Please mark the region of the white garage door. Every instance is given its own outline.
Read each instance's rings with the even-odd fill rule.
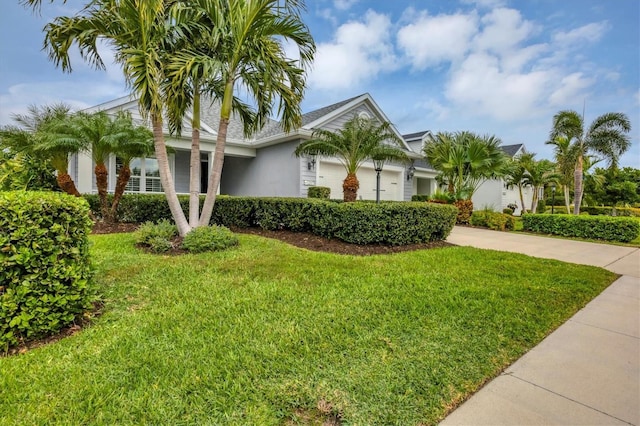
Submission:
[[[318,185],[331,188],[331,198],[340,199],[343,197],[342,184],[346,176],[346,172],[343,166],[339,164],[320,162],[318,168]],[[402,171],[382,170],[380,178],[380,200],[402,200],[402,192],[401,181]],[[358,191],[358,199],[376,200],[376,173],[374,169],[363,166],[357,171],[357,177],[360,183],[360,188]]]

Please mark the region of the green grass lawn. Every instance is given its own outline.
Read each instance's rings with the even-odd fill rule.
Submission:
[[[92,236],[96,278],[105,302],[104,313],[92,326],[71,337],[18,356],[0,358],[0,424],[304,424],[321,422],[325,413],[338,414],[346,424],[434,424],[452,408],[544,338],[613,281],[614,274],[598,268],[568,264],[514,254],[455,247],[380,256],[357,257],[311,252],[255,236],[240,235],[241,246],[219,253],[168,257],[148,255],[134,249],[132,234]]]

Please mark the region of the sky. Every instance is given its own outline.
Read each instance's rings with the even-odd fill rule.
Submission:
[[[631,149],[621,158],[620,165],[640,168],[640,0],[632,0],[307,0],[307,9],[302,16],[317,44],[316,58],[307,78],[308,87],[302,107],[305,112],[368,92],[399,131],[404,134],[426,130],[434,132],[466,130],[499,137],[506,144],[522,143],[539,158],[553,158],[552,147],[546,145],[554,114],[562,110],[574,110],[584,115],[587,124],[605,112],[623,112],[632,120]],[[107,71],[97,71],[84,64],[76,49],[72,56],[73,73],[64,73],[52,63],[42,49],[44,25],[56,16],[70,15],[85,2],[81,0],[43,2],[41,13],[37,14],[19,5],[18,0],[1,0],[0,13],[0,125],[10,124],[12,113],[25,113],[27,106],[64,102],[76,109],[82,109],[129,94],[120,67],[112,62],[112,55],[108,48],[102,49]]]

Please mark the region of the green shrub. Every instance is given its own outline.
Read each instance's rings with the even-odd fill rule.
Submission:
[[[227,227],[212,225],[214,226],[201,227],[195,228],[185,235],[182,245],[184,249],[194,253],[198,253],[208,251],[214,251],[223,250],[229,247],[238,245],[239,240],[235,234],[233,234]]]
[[[473,202],[470,200],[466,200],[462,199],[454,201],[454,205],[458,208],[458,212],[456,220],[456,224],[468,225],[470,221],[471,216],[473,212]]]
[[[308,198],[310,198],[329,199],[331,191],[329,187],[317,186],[313,186],[308,188]]]
[[[588,239],[597,239],[609,241],[629,242],[637,238],[640,234],[640,220],[628,217],[618,217],[600,216],[556,214],[557,215],[527,214],[523,216],[523,229],[527,231],[571,237],[576,237]]]
[[[138,228],[135,233],[135,238],[137,243],[146,247],[154,253],[165,253],[173,248],[172,240],[177,234],[177,227],[167,219],[161,219],[156,223],[150,222],[146,222]]]
[[[488,228],[494,230],[504,231],[513,230],[515,227],[515,219],[512,215],[503,213],[494,212],[486,210],[481,211],[474,211],[470,220],[471,225],[475,226]]]
[[[513,209],[509,208],[504,208],[502,212],[505,214],[509,215],[513,215],[514,211]]]
[[[546,209],[546,204],[544,200],[539,200],[537,205],[536,208],[536,213],[545,213]]]
[[[75,321],[91,309],[95,294],[90,282],[91,274],[88,237],[92,224],[87,203],[82,199],[60,193],[46,192],[0,192],[0,350],[4,350],[21,342],[54,334]]]
[[[415,194],[417,195],[412,195],[411,200],[411,201],[418,202],[424,202],[429,201],[429,195],[419,194]]]
[[[449,192],[436,191],[435,193],[430,195],[428,201],[441,204],[451,204],[456,200],[455,196],[448,193]]]
[[[581,206],[581,213],[587,213],[591,215],[623,216],[634,217],[640,217],[640,208],[624,207],[611,207],[589,206]]]

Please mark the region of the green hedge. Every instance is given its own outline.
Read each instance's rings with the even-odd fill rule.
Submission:
[[[474,211],[471,217],[470,224],[473,226],[489,228],[489,229],[502,231],[513,230],[515,227],[515,219],[512,215],[508,214],[489,211]]]
[[[417,195],[412,195],[411,200],[411,201],[418,202],[424,202],[428,201],[430,196],[429,195],[419,194],[415,194]]]
[[[91,274],[88,237],[92,224],[89,215],[89,207],[83,199],[52,192],[20,192],[0,192],[0,348],[4,350],[21,342],[56,333],[92,308],[93,292],[90,283]]]
[[[319,186],[313,186],[308,188],[308,197],[311,198],[329,199],[330,198],[331,190],[329,187]]]
[[[634,217],[640,217],[640,209],[636,208],[626,207],[610,207],[588,206],[581,206],[580,213],[587,213],[591,215],[623,216]]]
[[[212,217],[211,223],[224,226],[247,227],[257,226],[269,230],[285,229],[300,232],[308,232],[357,244],[368,244],[372,243],[400,245],[445,239],[452,229],[457,212],[456,207],[427,203],[401,202],[386,202],[378,204],[369,202],[341,203],[319,199],[299,198],[283,198],[233,197],[221,195],[217,197]],[[123,220],[139,223],[171,218],[166,200],[163,195],[134,195],[126,194],[121,201],[122,209],[118,217]],[[98,210],[97,196],[86,196],[94,207],[94,211]],[[188,197],[180,197],[183,210],[187,211]]]
[[[597,216],[581,216],[562,214],[551,215],[543,214],[526,214],[522,216],[524,230],[538,233],[558,235],[568,237],[576,237],[588,239],[597,239],[609,241],[629,242],[637,238],[640,234],[640,220],[635,218],[623,217]]]

